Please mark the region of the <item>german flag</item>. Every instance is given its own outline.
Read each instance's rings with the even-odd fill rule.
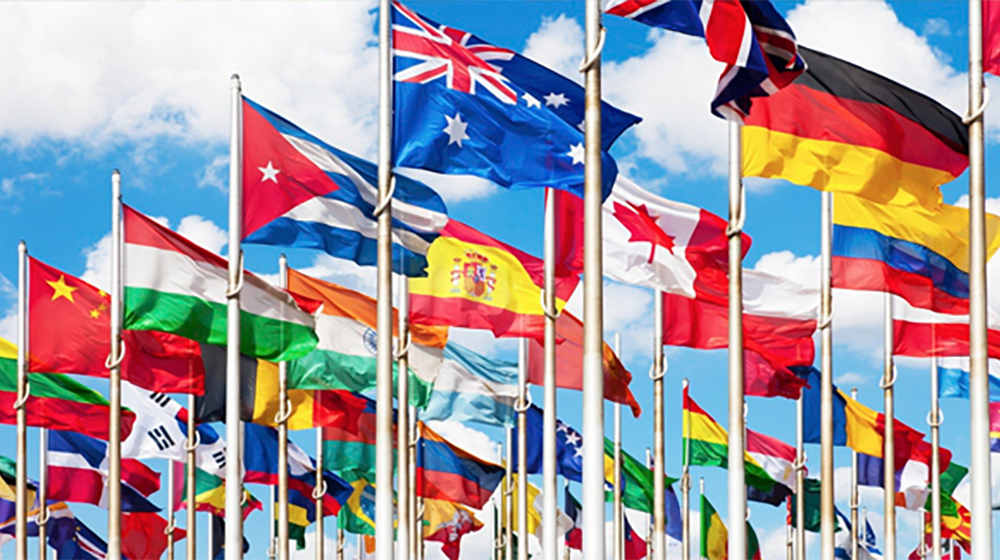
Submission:
[[[808,70],[791,84],[773,96],[757,99],[743,129],[743,170],[745,176],[782,179],[823,191],[851,193],[881,203],[904,205],[918,203],[930,209],[937,209],[943,200],[938,186],[957,178],[968,166],[968,134],[960,116],[928,97],[884,77],[829,55],[800,46],[799,51],[808,64]]]

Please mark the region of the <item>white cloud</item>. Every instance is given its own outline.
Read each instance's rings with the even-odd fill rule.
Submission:
[[[846,391],[852,385],[858,385],[866,383],[866,379],[862,374],[854,372],[848,372],[834,378],[834,383],[839,387],[843,387]]]
[[[197,215],[190,215],[181,219],[176,230],[176,232],[213,253],[220,254],[227,244],[228,239],[227,232],[208,219]]]
[[[544,16],[540,26],[527,40],[522,53],[527,57],[578,82],[582,82],[582,75],[578,70],[583,57],[585,37],[583,29],[575,19],[569,17],[564,14],[554,17]]]
[[[371,266],[361,266],[349,260],[336,258],[323,253],[315,256],[312,266],[300,269],[303,274],[331,282],[365,294],[374,298],[376,282],[376,268]]]
[[[228,181],[229,159],[228,155],[222,155],[214,158],[202,171],[197,183],[199,187],[209,187],[218,189],[224,191],[228,191]]]
[[[407,176],[425,184],[441,195],[447,205],[459,203],[464,201],[486,197],[501,192],[501,188],[490,181],[477,177],[465,175],[446,175],[418,169],[408,168],[398,168],[397,173]]]
[[[941,18],[930,18],[924,22],[922,29],[923,36],[935,36],[948,37],[952,35],[951,29],[948,20]]]

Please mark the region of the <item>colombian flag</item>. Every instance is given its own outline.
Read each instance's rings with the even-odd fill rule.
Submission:
[[[880,203],[903,205],[919,204],[930,209],[937,209],[943,200],[938,186],[957,178],[968,166],[968,132],[960,116],[928,97],[879,75],[834,57],[799,46],[799,52],[808,63],[808,70],[791,84],[775,94],[756,101],[743,129],[743,171],[746,176],[783,179],[823,191],[852,193]]]
[[[421,422],[419,427],[421,435],[418,441],[416,483],[416,494],[421,497],[458,503],[477,509],[482,509],[501,481],[505,473],[504,467],[477,457],[453,445]]]
[[[411,320],[414,324],[451,326],[491,330],[496,337],[516,337],[543,338],[544,316],[541,300],[543,282],[543,261],[492,238],[456,220],[450,220],[428,252],[428,278],[414,278],[410,279]],[[579,276],[556,277],[556,309],[561,310],[579,282]]]

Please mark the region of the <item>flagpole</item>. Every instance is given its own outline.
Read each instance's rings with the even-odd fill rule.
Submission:
[[[556,376],[556,337],[555,282],[555,194],[552,189],[547,189],[544,210],[544,247],[543,251],[544,263],[544,284],[543,301],[545,317],[544,340],[543,425],[543,478],[542,547],[545,560],[558,560],[557,493],[557,443],[556,439],[557,419]]]
[[[894,384],[896,380],[893,359],[893,303],[891,294],[886,292],[884,300],[884,373],[880,384],[884,393],[884,410],[885,426],[883,459],[884,469],[883,485],[884,491],[884,523],[885,557],[893,560],[896,556],[896,529],[895,494],[894,419]]]
[[[622,493],[621,450],[621,404],[616,402],[614,406],[614,474],[613,485],[614,495],[613,508],[614,560],[624,560],[624,533]],[[619,332],[614,335],[615,354],[620,355],[621,338]]]
[[[705,481],[704,477],[700,477],[699,480],[699,519],[703,513],[701,509],[702,498],[704,494]],[[705,560],[704,556],[701,555],[700,550],[700,545],[699,547],[699,557],[701,560]]]
[[[39,431],[40,463],[39,467],[38,490],[37,494],[39,506],[39,511],[36,523],[38,527],[39,560],[46,560],[47,554],[47,524],[49,517],[49,511],[47,505],[47,489],[48,483],[47,462],[48,430],[42,427]],[[172,556],[173,551],[172,544],[172,533],[168,537],[169,552]],[[172,522],[172,518],[168,521]],[[171,556],[168,560],[172,560]]]
[[[108,359],[109,371],[109,397],[110,407],[108,453],[108,559],[117,560],[121,557],[121,544],[120,537],[122,505],[121,500],[121,365],[124,350],[121,341],[122,319],[122,261],[121,198],[121,176],[119,171],[115,170],[112,175],[112,222],[111,281],[110,354]]]
[[[198,443],[196,417],[197,403],[195,395],[191,394],[188,398],[187,441],[186,446],[186,483],[187,491],[186,496],[187,504],[186,541],[186,560],[197,558],[196,541],[197,517],[196,498],[197,494],[195,486],[196,452]],[[171,496],[171,507],[173,507],[173,497]]]
[[[279,398],[278,427],[278,471],[277,552],[279,560],[289,560],[290,553],[289,544],[289,507],[288,496],[289,474],[288,443],[289,439],[288,428],[288,420],[292,412],[292,406],[288,393],[288,365],[286,361],[278,362],[278,386]],[[282,253],[279,257],[279,268],[280,284],[283,289],[288,289],[288,264],[286,255]],[[317,539],[317,552],[322,548],[322,539]],[[322,523],[321,509],[317,516],[318,524]],[[269,523],[274,524],[274,516],[272,516]],[[321,444],[316,452],[321,454]],[[317,456],[317,462],[321,461],[321,457]]]
[[[344,560],[345,537],[345,533],[343,528],[339,527],[339,520],[338,518],[337,541],[336,556],[336,560]]]
[[[989,392],[987,342],[987,299],[985,205],[984,130],[983,112],[985,108],[983,70],[982,0],[969,0],[969,114],[963,119],[969,127],[969,182],[970,246],[969,292],[970,296],[970,428],[971,528],[972,556],[974,560],[986,560],[992,557],[992,536],[991,501]]]
[[[242,230],[242,170],[243,166],[242,131],[243,122],[241,85],[239,76],[235,74],[231,78],[231,111],[229,201],[228,275],[227,302],[226,407],[227,459],[226,463],[225,556],[226,560],[240,560],[242,556],[242,513],[241,509],[242,493],[242,432],[240,422],[240,356],[241,331],[240,318],[240,291],[242,287],[242,251],[241,246]]]
[[[408,456],[407,467],[410,486],[408,498],[412,521],[413,535],[410,540],[409,558],[416,558],[419,554],[420,543],[423,535],[422,514],[419,510],[416,492],[416,451],[418,411],[417,407],[411,407],[409,411],[410,431],[410,437],[408,445]],[[408,306],[408,290],[405,298]],[[404,313],[401,307],[400,314]],[[408,289],[408,279],[406,283]]]
[[[327,487],[323,473],[323,463],[324,459],[323,446],[323,428],[315,428],[316,442],[316,484],[313,491],[313,497],[315,501],[316,515],[316,560],[325,560],[325,529],[324,506],[324,498],[326,493]]]
[[[834,499],[834,471],[833,416],[832,305],[832,193],[821,192],[821,299],[820,303],[821,379],[821,397],[820,418],[821,442],[820,465],[821,495],[821,560],[834,560],[835,548],[835,534],[836,525]],[[804,542],[804,535],[800,542]]]
[[[804,492],[806,459],[804,449],[804,404],[801,392],[796,402],[796,494],[794,498],[796,503],[795,521],[796,525],[794,539],[795,545],[795,556],[797,560],[805,560],[805,531],[804,527],[805,513],[805,496]]]
[[[683,435],[683,459],[681,483],[683,507],[682,526],[682,560],[690,560],[690,532],[690,489],[691,485],[689,468],[690,452],[690,435],[689,431],[690,425]],[[685,377],[682,381],[682,391],[686,390],[689,386],[689,380]]]
[[[175,554],[175,546],[174,531],[176,522],[172,502],[175,491],[174,468],[174,461],[168,459],[167,464],[168,468],[167,473],[167,500],[168,504],[167,511],[167,526],[165,529],[167,540],[167,556],[168,560],[174,560]],[[40,525],[40,544],[44,542],[41,538],[42,534]],[[41,555],[39,560],[45,560]],[[39,503],[45,504],[44,500]]]
[[[397,512],[398,520],[396,534],[399,558],[403,558],[409,553],[413,520],[410,499],[411,490],[409,478],[409,392],[408,383],[409,379],[408,352],[410,341],[408,325],[409,301],[408,278],[403,275],[399,292],[398,313],[398,327],[397,380],[397,419],[396,438],[397,462],[399,469],[397,484]]]
[[[379,203],[375,211],[378,221],[377,252],[377,293],[376,446],[376,559],[381,560],[394,560],[393,433],[393,367],[392,244],[391,203],[393,178],[392,167],[392,114],[391,0],[379,0],[379,70],[380,76],[378,124],[379,128],[378,151],[378,183]]]
[[[585,143],[584,196],[584,329],[583,354],[583,526],[592,528],[584,533],[583,556],[585,560],[605,560],[605,540],[604,473],[603,468],[604,454],[603,301],[602,206],[601,76],[601,51],[604,41],[604,29],[601,21],[602,9],[600,0],[585,0],[586,59],[579,68],[585,74],[585,116],[584,121]]]
[[[15,491],[16,503],[16,558],[23,559],[27,557],[27,515],[28,511],[27,494],[27,413],[25,405],[29,395],[27,371],[28,321],[27,308],[28,286],[28,253],[26,244],[22,239],[18,246],[18,335],[17,358],[17,400],[15,404],[17,426],[16,473],[16,487]]]
[[[940,457],[940,426],[943,421],[943,417],[939,407],[938,364],[937,356],[931,358],[931,410],[928,417],[928,422],[931,429],[931,439],[932,453],[931,457],[932,507],[932,552],[934,560],[941,560],[942,555],[941,542],[941,509],[942,505],[940,487],[941,468]]]
[[[858,456],[857,452],[852,450],[851,477],[850,512],[851,510],[851,542],[852,558],[858,558],[858,520],[859,495],[858,482]],[[856,388],[852,388],[851,392],[851,396],[856,402],[858,391]]]
[[[506,438],[505,443],[507,460],[505,465],[506,471],[504,481],[503,509],[504,537],[505,544],[504,557],[505,560],[513,560],[513,515],[511,499],[514,491],[512,481],[513,463],[513,447],[512,428],[508,427],[505,434]]]
[[[728,444],[728,510],[729,524],[728,557],[739,558],[746,555],[746,498],[744,452],[744,396],[742,302],[742,241],[741,234],[745,211],[743,200],[741,141],[741,127],[740,123],[730,122],[729,127],[729,221],[727,228],[729,239],[729,306],[728,311],[729,333],[729,421]]]
[[[664,377],[667,369],[663,346],[663,294],[657,290],[654,294],[654,323],[653,330],[654,338],[653,369],[652,374],[654,393],[653,397],[654,401],[654,506],[653,554],[653,560],[666,560],[665,533],[665,488],[664,484],[665,470],[665,426],[664,403]]]
[[[518,401],[517,410],[518,414],[517,463],[517,511],[518,543],[517,554],[518,560],[528,560],[527,533],[527,450],[526,433],[527,429],[526,412],[528,407],[527,400],[527,368],[528,340],[521,337],[518,341]]]
[[[569,498],[568,496],[569,480],[564,477],[564,512],[568,509]],[[570,560],[571,556],[571,550],[569,546],[565,544],[564,540],[563,552],[564,550],[563,560]]]
[[[652,558],[653,552],[653,541],[652,537],[653,531],[653,516],[651,512],[646,518],[647,525],[646,528],[646,547],[647,551],[646,558]],[[652,469],[653,467],[653,458],[651,450],[647,446],[646,451],[646,467]]]
[[[269,505],[267,514],[268,522],[268,540],[269,544],[267,550],[267,555],[269,559],[273,559],[277,557],[277,546],[275,530],[275,525],[276,513],[275,504],[278,498],[277,493],[276,486],[268,486],[269,496]]]

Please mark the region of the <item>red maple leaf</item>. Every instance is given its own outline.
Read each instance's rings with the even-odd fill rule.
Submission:
[[[645,205],[635,205],[630,202],[623,204],[614,202],[614,215],[630,232],[629,242],[650,242],[651,246],[648,263],[652,263],[655,255],[656,247],[660,246],[671,252],[675,245],[673,236],[666,234],[657,223],[658,218],[651,215]]]

